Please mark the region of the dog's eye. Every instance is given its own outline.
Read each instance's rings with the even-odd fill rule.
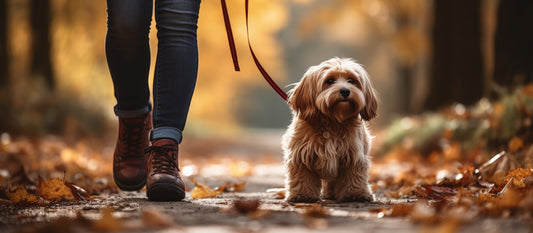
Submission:
[[[362,86],[361,85],[356,79],[350,78],[347,80],[348,83],[356,85],[358,87]]]
[[[331,78],[329,78],[326,80],[326,84],[331,85],[335,83],[335,79]]]

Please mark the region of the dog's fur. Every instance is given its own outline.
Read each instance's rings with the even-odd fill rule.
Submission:
[[[289,104],[293,111],[293,119],[282,139],[282,144],[287,172],[287,189],[286,202],[315,202],[323,198],[340,202],[355,201],[373,201],[372,192],[368,183],[370,161],[369,152],[372,138],[369,133],[365,122],[375,117],[377,112],[377,104],[376,93],[366,72],[361,65],[350,59],[342,58],[333,58],[318,65],[310,67],[301,80],[289,93]],[[345,89],[349,90],[348,96]],[[345,96],[341,95],[341,89]]]

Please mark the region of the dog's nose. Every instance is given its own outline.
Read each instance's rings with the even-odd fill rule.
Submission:
[[[340,91],[341,96],[345,98],[349,96],[350,94],[350,90],[346,88],[342,88]]]

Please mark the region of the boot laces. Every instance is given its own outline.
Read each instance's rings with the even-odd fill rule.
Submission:
[[[163,173],[172,175],[176,175],[176,171],[180,171],[176,162],[177,158],[177,147],[170,145],[163,145],[161,146],[152,146],[148,147],[145,151],[152,159],[153,173]]]
[[[124,157],[139,157],[144,156],[143,153],[145,142],[144,132],[145,128],[145,123],[144,119],[139,121],[124,121],[125,126],[125,130],[121,136],[121,144],[124,145]]]

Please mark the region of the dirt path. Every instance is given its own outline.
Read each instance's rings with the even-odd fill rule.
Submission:
[[[216,198],[200,199],[192,199],[189,192],[183,202],[148,202],[143,192],[124,192],[107,196],[100,200],[87,201],[77,204],[68,204],[60,203],[47,207],[18,208],[2,205],[1,232],[104,232],[108,231],[125,232],[272,232],[311,232],[316,231],[339,232],[455,232],[512,232],[531,232],[530,226],[518,219],[480,219],[463,226],[443,224],[434,225],[414,224],[409,220],[397,217],[385,217],[372,210],[389,207],[388,205],[376,203],[368,204],[355,203],[308,205],[296,206],[287,204],[272,192],[246,192],[224,193]],[[234,206],[234,201],[243,199],[248,200],[260,200],[260,207],[250,213],[239,213]],[[274,183],[255,183],[260,177],[247,180],[252,188],[266,190],[280,185],[272,176],[267,179]],[[399,202],[407,200],[388,200],[380,197],[379,202],[395,201]],[[218,182],[214,180],[207,183],[212,185]],[[277,177],[277,181],[281,182],[283,177]]]

